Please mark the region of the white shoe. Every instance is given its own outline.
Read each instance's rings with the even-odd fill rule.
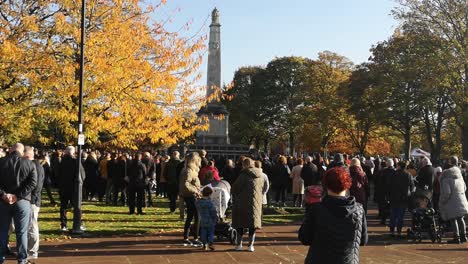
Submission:
[[[60,230],[64,232],[68,231],[67,227],[63,226],[65,227],[61,227]]]
[[[237,251],[242,251],[242,244],[240,244],[236,246],[235,249]]]
[[[253,245],[251,245],[248,247],[248,251],[250,252],[254,252],[255,250]]]

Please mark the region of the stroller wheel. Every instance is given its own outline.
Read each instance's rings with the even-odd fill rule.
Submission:
[[[233,245],[235,245],[237,241],[237,230],[233,228],[230,232],[230,243]]]

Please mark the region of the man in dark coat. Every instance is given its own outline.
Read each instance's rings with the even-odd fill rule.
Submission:
[[[379,214],[381,220],[380,224],[385,224],[387,218],[389,214],[390,207],[388,197],[386,190],[387,179],[393,179],[396,172],[394,168],[394,163],[392,159],[388,159],[386,162],[387,167],[382,170],[376,175],[375,180],[375,190],[374,195],[378,204]]]
[[[18,258],[18,263],[23,264],[27,263],[28,255],[27,249],[28,245],[28,237],[27,232],[29,228],[31,209],[31,199],[32,193],[36,187],[37,183],[37,173],[35,165],[29,160],[22,158],[24,151],[24,147],[20,142],[11,147],[9,156],[0,159],[0,197],[2,198],[0,201],[0,263],[4,262],[7,246],[9,229],[12,217],[15,223]]]
[[[314,164],[311,157],[306,157],[304,166],[303,167],[301,173],[301,177],[304,181],[304,187],[306,188],[309,186],[313,185],[318,182],[320,182],[320,176],[317,165]]]
[[[136,200],[136,204],[137,212],[140,216],[143,212],[142,208],[144,203],[145,190],[148,181],[147,176],[146,169],[145,165],[141,161],[142,157],[141,153],[136,154],[134,159],[129,166],[129,177],[128,194],[128,198],[129,214],[135,214],[135,198]]]
[[[180,158],[180,154],[178,151],[174,151],[170,160],[167,162],[165,170],[166,174],[167,185],[167,189],[168,197],[170,201],[170,211],[171,213],[175,212],[177,204],[177,200],[179,187],[179,180],[178,167],[181,162]]]
[[[72,146],[68,146],[65,151],[59,166],[59,181],[60,209],[60,213],[61,231],[67,231],[67,219],[66,215],[68,207],[71,202],[73,209],[74,219],[81,219],[81,208],[77,205],[81,204],[81,194],[77,200],[76,198],[75,191],[76,181],[79,180],[78,184],[83,184],[85,177],[85,171],[80,161],[79,168],[78,163],[75,156],[75,148]],[[78,180],[78,170],[80,170],[80,177]]]
[[[156,182],[156,167],[155,163],[152,158],[150,153],[149,152],[145,152],[142,161],[146,168],[146,173],[147,173],[146,177],[148,178],[150,182],[148,183],[146,187],[146,191],[148,195],[148,200],[147,205],[148,207],[152,207],[153,205],[152,201],[151,182]]]
[[[45,175],[43,167],[38,160],[34,160],[34,148],[26,146],[24,154],[25,158],[33,162],[35,166],[37,173],[37,183],[36,187],[33,191],[31,197],[31,215],[28,234],[28,253],[29,259],[37,259],[39,250],[39,231],[38,216],[40,209],[42,200],[41,193],[43,186]]]
[[[434,169],[430,160],[426,157],[424,157],[421,161],[421,166],[418,172],[416,180],[416,186],[418,190],[424,190],[431,191],[431,193],[433,189],[434,175]]]
[[[394,176],[386,178],[386,189],[387,195],[389,199],[391,209],[390,228],[391,235],[394,236],[395,228],[396,227],[399,238],[401,235],[403,225],[404,215],[407,208],[409,200],[408,199],[410,195],[414,188],[414,183],[411,174],[406,171],[407,163],[403,161],[398,163],[398,168]]]
[[[117,207],[119,194],[120,192],[120,201],[122,206],[124,206],[126,201],[125,182],[124,180],[126,176],[127,178],[127,164],[126,157],[123,155],[119,155],[119,156],[115,165],[116,166],[112,180],[113,184],[113,189],[114,193],[113,198],[113,205]]]

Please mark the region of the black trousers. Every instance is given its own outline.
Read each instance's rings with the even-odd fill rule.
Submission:
[[[184,227],[184,239],[188,239],[192,220],[195,219],[194,227],[193,230],[194,234],[194,239],[198,239],[199,235],[199,227],[200,227],[198,211],[197,211],[195,203],[196,201],[195,197],[190,197],[188,198],[184,198],[185,204],[186,202],[187,212],[187,216],[186,221]]]
[[[126,193],[124,190],[124,186],[120,185],[114,185],[113,188],[114,192],[113,199],[113,205],[116,206],[118,202],[119,193],[121,193],[120,202],[124,205],[125,205],[126,197]]]
[[[135,205],[136,205],[137,211],[138,213],[142,213],[142,208],[144,203],[145,195],[145,188],[143,187],[129,186],[128,189],[128,199],[129,211],[132,215],[135,211]],[[136,203],[135,202],[136,199]]]
[[[73,197],[73,192],[61,192],[60,195],[60,217],[61,227],[66,227],[67,225],[67,217],[66,215],[68,207],[71,204],[73,207],[74,220],[78,218],[81,219],[81,215],[82,213],[80,209],[76,206],[75,205]]]
[[[50,202],[52,205],[56,204],[56,203],[53,197],[51,189],[51,185],[47,184],[44,184],[43,189],[45,189],[48,197],[50,201]]]
[[[277,203],[281,200],[282,203],[285,203],[286,199],[286,193],[287,187],[285,186],[277,186],[276,189],[276,199],[275,199]]]
[[[177,206],[178,187],[178,185],[176,184],[168,184],[167,187],[167,193],[170,203],[170,211],[173,212],[176,210]]]
[[[152,195],[151,191],[150,184],[147,184],[145,190],[146,188],[146,192],[148,196],[147,206],[149,207],[153,206],[152,199]]]

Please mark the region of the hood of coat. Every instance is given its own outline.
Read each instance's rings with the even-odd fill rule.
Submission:
[[[263,177],[263,173],[260,169],[256,168],[247,168],[249,169],[245,169],[241,172],[252,178],[261,178]]]
[[[322,205],[328,209],[335,217],[339,218],[343,218],[348,217],[357,211],[359,207],[357,205],[354,197],[353,196],[347,197],[334,197],[326,195],[322,200]]]
[[[453,167],[452,167],[443,171],[442,173],[441,180],[448,178],[457,179],[462,179],[462,174],[460,168],[459,168],[455,166]]]

